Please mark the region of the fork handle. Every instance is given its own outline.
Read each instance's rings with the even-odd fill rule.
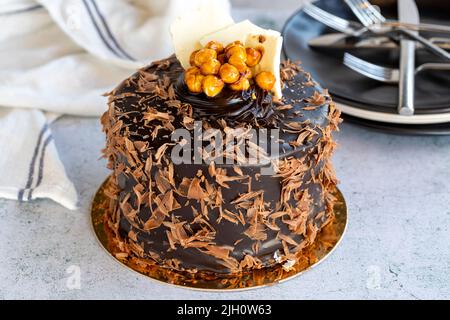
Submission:
[[[403,28],[398,29],[405,35],[408,37],[417,41],[427,48],[432,52],[443,59],[450,60],[450,54],[445,50],[436,45],[432,42],[421,36],[417,33]]]
[[[399,77],[399,94],[398,113],[402,115],[414,115],[414,101],[415,59],[415,42],[411,40],[402,39],[400,43],[400,54]]]

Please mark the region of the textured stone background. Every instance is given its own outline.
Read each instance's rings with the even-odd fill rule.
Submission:
[[[215,293],[188,291],[153,282],[123,267],[107,255],[99,245],[91,229],[89,210],[91,198],[108,173],[103,160],[98,160],[104,141],[97,119],[64,117],[53,125],[55,140],[63,161],[80,194],[80,210],[69,211],[47,200],[24,203],[0,200],[0,298],[52,298],[59,299],[80,298],[95,299],[256,299],[425,299],[450,298],[450,137],[411,137],[382,134],[344,123],[336,137],[340,145],[334,160],[337,173],[341,181],[340,187],[346,197],[349,209],[349,223],[346,236],[337,250],[323,263],[299,277],[280,285],[245,292]],[[233,13],[237,20],[249,17],[260,24],[280,28],[285,20],[301,3],[297,0],[233,0],[236,5]],[[81,278],[79,290],[68,285],[69,271],[79,268]]]

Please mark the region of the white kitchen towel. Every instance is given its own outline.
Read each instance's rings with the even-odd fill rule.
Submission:
[[[229,0],[27,0],[0,0],[0,197],[25,201],[40,198],[49,198],[71,209],[77,208],[77,194],[73,185],[66,175],[51,134],[50,125],[61,114],[88,116],[99,116],[106,108],[106,101],[102,94],[109,91],[136,69],[152,61],[166,57],[173,52],[168,27],[175,17],[198,8],[229,11]]]

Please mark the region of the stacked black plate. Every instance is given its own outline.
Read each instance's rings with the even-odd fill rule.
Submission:
[[[355,72],[342,64],[342,58],[344,51],[325,52],[311,49],[308,45],[308,40],[327,33],[336,32],[310,17],[300,9],[288,19],[283,29],[283,35],[284,39],[283,50],[286,57],[294,61],[300,60],[305,70],[309,71],[313,76],[323,87],[328,88],[334,99],[344,113],[346,120],[371,127],[375,129],[396,133],[407,134],[426,134],[431,135],[450,134],[450,72],[426,72],[416,75],[415,96],[415,114],[411,116],[402,116],[397,113],[398,86],[394,85],[388,85],[368,78]],[[450,1],[416,1],[420,14],[421,22],[450,25]],[[398,68],[398,49],[353,49],[350,53],[363,59],[384,66]],[[320,0],[313,4],[347,20],[357,20],[343,0]],[[397,15],[395,1],[378,1],[383,15],[389,18],[396,19]],[[425,50],[421,49],[416,51],[416,66],[426,62],[442,62]],[[422,33],[425,37],[442,36],[436,34]]]

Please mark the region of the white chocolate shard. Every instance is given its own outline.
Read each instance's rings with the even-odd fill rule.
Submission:
[[[189,59],[191,53],[201,48],[200,39],[206,35],[213,32],[224,28],[234,23],[228,11],[221,6],[214,5],[214,1],[204,1],[202,6],[195,10],[187,12],[186,14],[175,19],[170,28],[175,54],[184,69],[190,68]]]
[[[219,30],[219,29],[211,33],[206,35],[200,39],[201,46],[205,46],[209,41],[217,41],[221,43],[225,46],[235,41],[240,41],[245,44],[248,34],[256,34],[265,32],[266,30],[252,23],[248,20],[244,20],[244,21],[227,26]]]
[[[279,32],[268,29],[264,29],[246,20],[241,22],[228,26],[217,31],[206,35],[200,39],[200,43],[203,47],[210,41],[217,41],[221,43],[225,46],[234,41],[241,41],[245,47],[259,48],[263,52],[263,56],[259,64],[251,68],[254,75],[258,74],[259,72],[266,71],[271,72],[275,77],[276,81],[272,91],[273,95],[278,98],[281,98],[282,92],[280,74],[281,52],[283,39]]]

